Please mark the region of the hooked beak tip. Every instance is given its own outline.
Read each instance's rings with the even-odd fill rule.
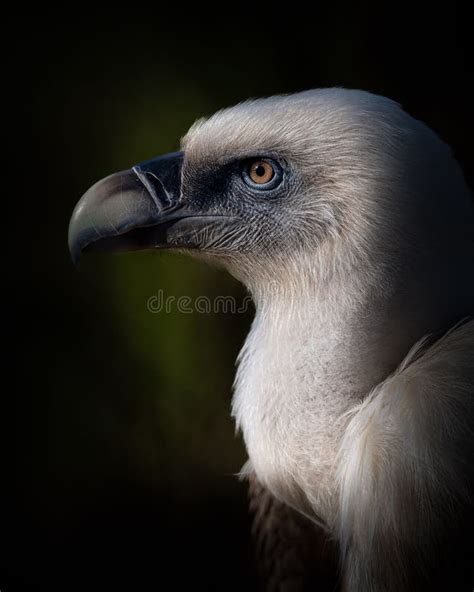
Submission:
[[[77,266],[83,252],[87,250],[132,250],[153,247],[153,234],[149,230],[164,220],[164,212],[169,210],[177,201],[180,189],[180,176],[183,157],[182,153],[174,153],[145,162],[128,170],[113,174],[96,183],[80,199],[73,212],[69,226],[68,240],[70,253],[73,263]]]

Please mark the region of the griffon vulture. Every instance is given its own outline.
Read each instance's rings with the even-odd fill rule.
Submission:
[[[232,412],[244,437],[249,459],[242,472],[249,477],[258,548],[269,589],[339,589],[349,592],[376,592],[472,588],[472,517],[474,432],[474,206],[462,173],[450,150],[426,125],[408,115],[393,101],[360,90],[326,89],[244,102],[194,124],[182,141],[181,151],[146,162],[107,177],[88,190],[76,206],[69,228],[70,250],[75,261],[84,250],[177,249],[223,265],[250,290],[257,313],[239,359]]]

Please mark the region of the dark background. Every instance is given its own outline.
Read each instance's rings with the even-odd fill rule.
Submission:
[[[150,253],[87,258],[77,271],[70,262],[67,247],[67,223],[77,199],[97,179],[152,156],[177,149],[180,138],[195,119],[246,98],[324,86],[358,87],[399,100],[410,113],[425,121],[451,145],[473,187],[472,62],[467,58],[472,46],[467,17],[453,3],[426,14],[416,14],[397,5],[346,8],[340,4],[323,14],[317,5],[303,10],[265,6],[225,6],[226,15],[219,23],[200,14],[191,24],[182,22],[189,10],[183,5],[173,15],[138,4],[99,15],[96,8],[76,8],[63,15],[56,9],[17,17],[11,24],[17,33],[6,60],[13,67],[9,86],[26,99],[27,134],[21,136],[23,165],[18,182],[26,194],[13,200],[17,220],[30,223],[33,284],[26,289],[27,261],[11,248],[15,281],[22,291],[21,307],[15,318],[21,355],[12,388],[16,405],[14,445],[6,453],[15,458],[15,504],[6,506],[9,530],[4,542],[2,592],[10,590],[172,589],[227,590],[255,589],[245,485],[235,477],[246,457],[229,415],[234,361],[253,317],[251,309],[245,314],[153,314],[147,310],[147,299],[163,289],[165,296],[234,295],[241,300],[245,291],[224,273],[175,255]]]

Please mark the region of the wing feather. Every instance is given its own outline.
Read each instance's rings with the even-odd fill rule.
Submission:
[[[454,543],[472,519],[472,502],[474,475],[474,321],[468,321],[456,327],[431,345],[429,338],[417,344],[392,376],[376,387],[367,399],[350,412],[351,417],[344,436],[338,460],[338,479],[340,490],[339,533],[346,589],[364,591],[407,590],[409,581],[427,582],[435,574],[449,573],[450,590],[454,577],[463,576],[459,546],[454,558],[447,560]],[[461,554],[472,559],[472,534],[466,537]]]

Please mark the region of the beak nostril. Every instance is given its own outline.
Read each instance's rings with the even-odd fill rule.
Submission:
[[[134,166],[132,170],[146,189],[153,200],[158,210],[171,206],[173,204],[172,197],[158,177],[151,171],[142,170],[139,166]],[[164,198],[163,193],[166,197],[166,199]],[[161,195],[157,196],[159,192]]]

